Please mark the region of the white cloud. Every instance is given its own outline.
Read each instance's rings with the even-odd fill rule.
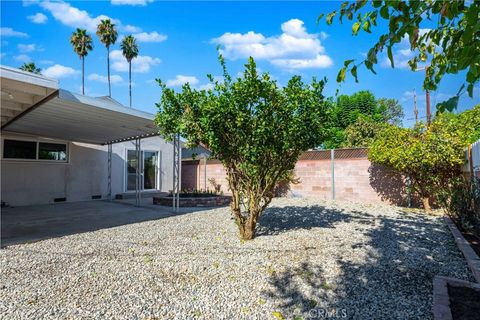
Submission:
[[[167,38],[167,36],[154,31],[154,32],[149,33],[145,32],[139,33],[134,34],[134,37],[140,42],[161,42],[166,40]]]
[[[144,6],[148,4],[146,3],[151,3],[154,1],[152,0],[111,0],[111,4],[114,5],[123,5],[140,6]]]
[[[151,67],[155,66],[161,63],[161,59],[149,56],[143,56],[139,55],[134,59],[132,61],[132,72],[143,73],[149,72]],[[119,72],[128,72],[129,68],[127,60],[124,57],[121,50],[114,50],[110,53],[111,65],[112,69]]]
[[[42,71],[42,74],[48,77],[54,78],[56,79],[65,78],[73,76],[80,74],[80,71],[74,69],[69,67],[64,66],[59,64],[56,64]]]
[[[20,52],[25,53],[35,51],[37,49],[35,44],[18,44],[17,47]]]
[[[110,19],[114,23],[118,24],[120,22],[105,15],[100,15],[96,17],[91,17],[87,11],[76,8],[67,3],[63,2],[56,2],[44,1],[40,3],[41,7],[49,11],[55,19],[59,21],[65,25],[75,28],[84,28],[90,32],[95,32],[98,24],[102,19]]]
[[[43,1],[39,3],[39,5],[50,12],[55,19],[65,25],[74,28],[83,28],[92,33],[96,32],[97,26],[102,19],[110,19],[116,26],[118,30],[130,33],[137,33],[136,36],[140,42],[160,42],[166,40],[167,36],[154,31],[149,33],[143,32],[141,28],[137,26],[126,24],[128,25],[123,25],[121,21],[110,17],[106,15],[99,15],[95,17],[91,16],[87,11],[78,9],[69,4],[62,1],[57,2]]]
[[[88,80],[95,81],[103,83],[108,83],[108,78],[107,76],[103,76],[96,73],[91,73],[87,78]],[[118,75],[111,75],[110,78],[111,83],[114,84],[122,84],[124,81],[122,77]]]
[[[24,33],[25,32],[20,32],[8,27],[1,27],[0,30],[0,36],[3,37],[9,37],[7,36],[16,37],[28,37],[28,34]]]
[[[44,14],[39,12],[34,15],[31,15],[27,17],[31,22],[38,24],[43,24],[47,22],[48,21],[48,17]]]
[[[126,25],[122,27],[125,32],[134,33],[138,33],[142,32],[142,29],[139,27],[131,25]]]
[[[185,85],[183,84],[188,83],[192,86],[196,86],[199,82],[198,78],[197,78],[194,76],[178,75],[174,78],[176,79],[171,79],[167,80],[166,85],[171,87],[175,87]]]
[[[21,54],[17,56],[14,56],[14,60],[20,62],[25,62],[23,63],[31,62],[32,60],[28,55],[24,54]]]
[[[39,0],[23,0],[22,3],[23,6],[26,7],[37,4],[41,1]]]
[[[318,55],[311,59],[275,59],[271,61],[272,64],[279,67],[292,70],[295,69],[299,69],[322,68],[326,68],[332,65],[333,63],[332,59],[326,55]]]
[[[39,63],[42,64],[46,65],[50,65],[54,64],[54,62],[50,60],[40,60]]]
[[[331,66],[333,63],[332,59],[325,53],[325,49],[321,44],[320,39],[324,39],[328,36],[326,33],[316,34],[309,34],[304,26],[304,22],[298,19],[293,19],[284,22],[281,26],[283,33],[276,36],[266,37],[262,34],[251,31],[244,34],[228,32],[219,37],[212,40],[213,43],[221,45],[221,53],[228,59],[234,60],[251,56],[257,59],[264,59],[269,61],[274,65],[286,69],[325,68]]]

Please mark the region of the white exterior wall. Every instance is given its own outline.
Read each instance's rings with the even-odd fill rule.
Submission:
[[[53,161],[31,160],[19,160],[3,159],[3,139],[34,140],[52,142],[66,142],[60,140],[44,139],[22,135],[2,133],[1,162],[1,200],[12,206],[53,203],[55,198],[61,198],[65,197],[67,201],[80,201],[91,200],[93,195],[101,195],[104,200],[108,193],[108,157],[107,146],[103,146],[72,142],[67,142],[68,162],[61,163]],[[142,139],[141,144],[142,150],[157,151],[159,155],[158,168],[158,178],[157,185],[159,191],[167,191],[172,189],[173,179],[173,145],[164,141],[160,136]],[[112,196],[126,191],[126,182],[125,178],[127,149],[135,149],[134,141],[113,144],[112,161]]]

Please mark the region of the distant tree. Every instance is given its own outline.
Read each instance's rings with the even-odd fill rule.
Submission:
[[[132,60],[138,56],[139,49],[135,38],[131,35],[125,36],[121,43],[121,47],[124,58],[125,57],[129,64],[129,106],[132,107],[132,102],[131,81],[131,66]]]
[[[384,165],[409,178],[413,190],[421,196],[425,210],[430,210],[429,198],[434,195],[451,181],[461,175],[461,166],[464,162],[464,150],[466,146],[480,137],[480,105],[459,115],[449,114],[441,114],[434,119],[430,126],[421,123],[412,129],[389,125],[379,132],[370,147],[368,157],[373,163]]]
[[[340,9],[327,14],[320,14],[319,19],[326,18],[326,24],[331,25],[336,16],[342,24],[342,19],[354,20],[352,27],[352,34],[356,35],[362,30],[370,34],[372,26],[377,26],[377,19],[382,19],[388,21],[388,28],[371,48],[363,61],[357,62],[353,59],[345,61],[344,66],[339,72],[337,78],[338,83],[344,80],[348,70],[357,81],[357,69],[361,64],[374,73],[374,65],[378,63],[378,54],[386,50],[391,66],[394,67],[393,48],[407,38],[410,48],[415,54],[409,61],[409,65],[412,70],[416,70],[419,62],[429,62],[423,86],[428,90],[436,90],[439,83],[445,74],[456,74],[461,71],[468,70],[465,74],[469,96],[473,96],[474,84],[480,80],[480,48],[479,44],[480,30],[478,26],[480,10],[480,1],[446,1],[442,0],[410,1],[370,1],[362,0],[353,2],[346,1],[340,5]],[[433,27],[424,25],[430,21],[434,22]],[[372,3],[369,7],[363,12],[368,3]]]
[[[36,66],[34,62],[29,62],[31,63],[25,63],[21,66],[18,68],[20,69],[24,71],[25,71],[37,74],[41,74],[41,69]]]
[[[338,97],[337,102],[337,108],[338,112],[337,116],[341,127],[345,128],[356,121],[360,115],[362,115],[376,118],[380,118],[375,97],[370,91],[360,91],[350,96],[346,95],[342,95]]]
[[[396,99],[391,99],[381,98],[377,100],[377,106],[379,111],[382,115],[383,119],[382,120],[383,122],[388,123],[399,126],[402,124],[402,120],[404,116],[403,108]]]
[[[360,116],[355,123],[349,125],[345,130],[345,140],[343,143],[342,147],[350,148],[353,147],[368,147],[374,140],[378,133],[382,131],[389,124],[382,122],[375,121],[368,117],[364,116]]]
[[[110,19],[104,19],[106,20],[101,20],[100,24],[98,24],[96,33],[102,43],[106,46],[107,50],[107,67],[108,77],[109,95],[111,98],[111,92],[110,71],[110,60],[109,56],[110,52],[110,46],[115,44],[116,40],[117,40],[118,34],[114,24],[111,23]]]
[[[88,34],[85,29],[77,28],[75,32],[73,32],[70,38],[70,42],[73,47],[74,52],[78,55],[82,62],[82,94],[85,95],[84,76],[84,65],[85,57],[88,55],[89,51],[93,50],[92,37]]]
[[[175,92],[159,80],[162,90],[162,99],[157,105],[159,109],[156,119],[161,134],[171,139],[176,133],[185,138],[190,146],[202,144],[211,150],[212,156],[221,161],[226,169],[229,188],[232,193],[231,209],[239,229],[241,239],[248,240],[254,238],[257,222],[274,195],[277,182],[289,179],[300,154],[306,150],[321,145],[326,129],[324,125],[328,122],[326,106],[322,92],[325,82],[315,80],[309,85],[302,82],[299,76],[293,76],[285,87],[281,87],[266,73],[259,75],[253,58],[249,59],[242,76],[233,80],[228,73],[222,56],[219,57],[224,71],[224,82],[215,81],[211,75],[209,77],[214,89],[204,90],[193,89],[188,83],[183,86],[181,92]]]
[[[351,134],[360,134],[359,129],[361,124],[370,125],[362,132],[365,133],[374,126],[379,128],[381,123],[387,123],[400,125],[403,117],[403,111],[402,107],[397,100],[384,98],[378,99],[369,91],[360,91],[351,95],[342,95],[337,98],[336,102],[331,102],[330,123],[328,127],[329,135],[321,147],[327,149],[333,148],[359,146],[357,142],[353,142]],[[346,130],[350,125],[352,127],[349,134],[351,138],[347,138],[347,134]],[[364,120],[357,123],[360,118]],[[376,123],[379,125],[372,125]]]

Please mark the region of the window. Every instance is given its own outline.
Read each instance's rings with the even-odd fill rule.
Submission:
[[[10,140],[4,139],[4,152],[3,154],[4,158],[21,159],[36,159],[36,152],[37,142],[28,141],[14,140]]]
[[[44,160],[49,160],[66,161],[66,144],[51,143],[47,143],[39,142],[39,151],[38,158]]]
[[[63,143],[56,143],[32,141],[5,139],[3,146],[3,159],[14,159],[37,160],[46,160],[67,162],[67,144]]]

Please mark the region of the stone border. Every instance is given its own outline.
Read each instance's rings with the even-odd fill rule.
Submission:
[[[225,206],[230,204],[231,200],[231,196],[222,196],[218,196],[202,197],[197,197],[185,198],[180,197],[179,206],[182,207],[212,207]],[[153,204],[157,205],[170,206],[172,205],[172,197],[165,196],[163,197],[153,197]]]
[[[456,243],[458,247],[463,254],[467,262],[467,263],[471,270],[476,281],[480,283],[480,258],[470,246],[469,242],[465,239],[452,220],[448,216],[444,216],[444,219],[454,237]]]
[[[435,276],[433,282],[433,312],[435,320],[453,320],[453,319],[450,307],[450,301],[448,291],[448,285],[452,286],[461,287],[466,287],[478,290],[480,291],[480,284],[470,282],[453,278],[441,276]]]

